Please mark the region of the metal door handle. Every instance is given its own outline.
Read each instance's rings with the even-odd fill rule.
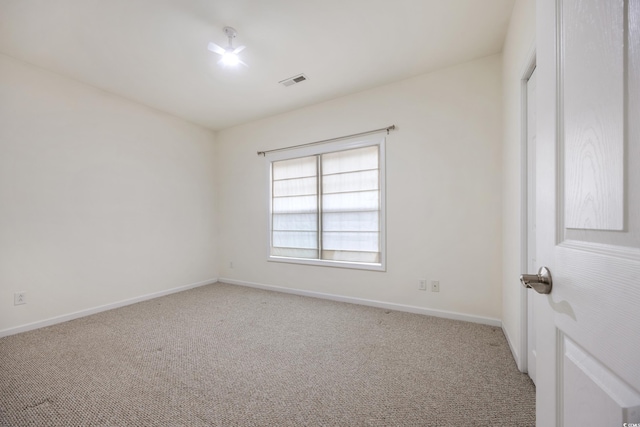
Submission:
[[[523,286],[527,288],[532,288],[536,291],[541,294],[550,294],[552,287],[552,279],[551,274],[548,268],[544,267],[540,267],[538,274],[523,274],[520,276],[520,280]]]

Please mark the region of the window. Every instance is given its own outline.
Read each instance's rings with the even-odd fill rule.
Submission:
[[[270,208],[269,215],[270,235],[269,260],[379,270],[384,270],[384,139],[380,137],[339,142],[288,150],[269,156],[270,188]]]

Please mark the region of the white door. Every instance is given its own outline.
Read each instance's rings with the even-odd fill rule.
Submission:
[[[537,263],[551,270],[553,287],[549,295],[536,294],[537,426],[622,426],[626,423],[640,423],[640,0],[537,0],[537,191]]]
[[[536,74],[535,69],[527,81],[526,94],[526,127],[527,167],[527,260],[527,270],[532,272],[537,270],[536,249],[536,225],[535,208],[536,204],[535,195],[536,182],[535,178],[536,130]],[[533,289],[527,289],[527,372],[535,385],[536,381],[536,354],[535,344],[536,340],[535,327],[535,314],[536,310],[534,305],[538,300]]]

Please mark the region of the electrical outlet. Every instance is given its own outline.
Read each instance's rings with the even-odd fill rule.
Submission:
[[[421,279],[419,280],[418,289],[421,290],[426,291],[427,287],[427,280],[425,279]]]
[[[14,305],[20,305],[25,304],[27,303],[26,296],[27,296],[26,292],[22,291],[24,292],[18,292],[14,293]]]
[[[434,292],[439,292],[440,290],[440,285],[439,281],[435,280],[432,280],[431,283],[431,291]]]

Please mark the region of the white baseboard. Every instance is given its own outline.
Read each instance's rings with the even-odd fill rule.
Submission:
[[[218,282],[298,295],[325,299],[406,312],[464,321],[501,327],[504,332],[514,357],[518,363],[517,354],[514,349],[507,333],[499,319],[492,318],[442,310],[430,309],[414,306],[325,293],[277,286],[225,278],[214,278],[207,280],[132,298],[43,320],[11,328],[0,330],[0,338],[64,322],[82,317],[156,298],[186,290]]]
[[[522,362],[518,352],[516,351],[516,347],[512,341],[511,337],[510,337],[506,328],[502,324],[502,330],[505,336],[507,342],[511,351],[513,357],[516,363],[516,365],[521,372],[526,373],[526,369],[522,366]]]
[[[0,330],[0,338],[52,325],[87,316],[101,312],[117,308],[152,299],[175,293],[194,288],[215,283],[219,280],[216,277],[211,279],[181,286],[132,298],[79,311],[63,315],[57,316],[47,319],[11,328]]]
[[[502,323],[500,319],[491,318],[441,310],[431,309],[401,304],[344,296],[313,291],[304,290],[250,282],[226,278],[219,278],[218,282],[280,292],[325,299],[337,301],[407,312],[476,323],[493,326],[502,327]]]

